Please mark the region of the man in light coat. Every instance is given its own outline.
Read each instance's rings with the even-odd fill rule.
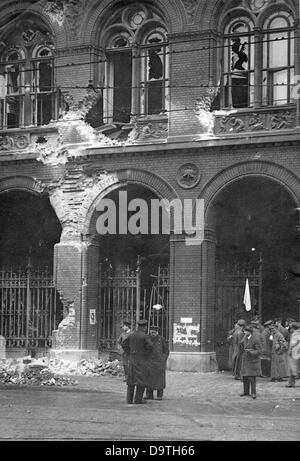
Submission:
[[[271,334],[270,338],[272,342],[271,361],[271,381],[275,382],[276,381],[283,381],[283,378],[287,377],[288,375],[287,369],[286,354],[288,350],[288,344],[281,333],[280,333],[276,324],[271,324],[270,329]]]
[[[296,378],[298,375],[298,363],[300,356],[300,323],[294,321],[290,326],[290,339],[288,353],[288,366],[289,380],[286,386],[287,388],[295,387]]]
[[[239,380],[241,379],[241,375],[240,371],[241,367],[242,352],[242,348],[241,344],[244,337],[244,327],[246,323],[245,320],[242,319],[238,320],[237,325],[234,332],[233,331],[232,340],[232,345],[233,349],[232,358],[233,369],[232,370],[234,377],[234,379]]]
[[[261,361],[260,357],[262,352],[261,341],[257,333],[253,333],[253,327],[250,325],[244,327],[245,335],[242,342],[243,347],[241,369],[241,374],[243,382],[243,392],[240,396],[246,396],[250,395],[250,390],[253,399],[256,399],[256,377],[261,375]]]

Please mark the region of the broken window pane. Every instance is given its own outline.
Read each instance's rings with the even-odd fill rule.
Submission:
[[[248,59],[248,55],[246,51],[247,46],[246,42],[242,43],[239,37],[233,40],[232,51],[232,76],[231,74],[232,82],[232,103],[233,107],[238,108],[248,107],[248,100],[249,78],[247,70]]]

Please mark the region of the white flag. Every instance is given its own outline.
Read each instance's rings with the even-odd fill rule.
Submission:
[[[246,283],[245,287],[244,298],[243,302],[245,306],[247,312],[251,310],[251,301],[250,292],[249,283],[248,279],[246,279]]]

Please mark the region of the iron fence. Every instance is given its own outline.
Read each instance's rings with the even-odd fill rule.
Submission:
[[[54,286],[53,277],[48,268],[33,268],[29,265],[26,269],[2,268],[0,271],[0,334],[6,338],[6,344],[8,348],[41,347],[50,347],[52,331],[56,329],[58,324],[61,319],[61,306]]]

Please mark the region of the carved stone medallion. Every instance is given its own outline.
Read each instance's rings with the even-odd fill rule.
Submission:
[[[186,163],[179,168],[177,174],[177,181],[179,185],[183,188],[188,189],[190,189],[194,187],[199,183],[201,177],[198,166],[197,165],[190,163]]]
[[[249,6],[252,11],[257,12],[258,12],[267,6],[269,2],[269,0],[249,0]]]

